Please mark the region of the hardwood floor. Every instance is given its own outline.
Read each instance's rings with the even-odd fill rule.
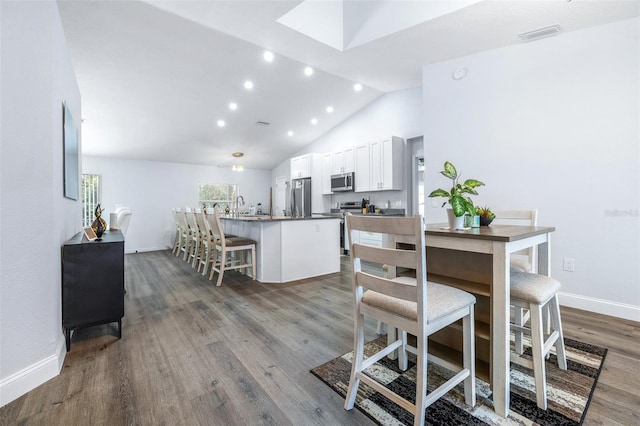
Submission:
[[[76,334],[60,375],[0,409],[0,425],[190,425],[197,424],[220,425],[262,424],[285,425],[368,425],[374,423],[355,409],[348,412],[343,409],[343,399],[309,373],[310,369],[352,349],[351,283],[347,258],[342,258],[343,273],[286,284],[260,284],[236,273],[226,273],[222,288],[195,273],[190,266],[167,251],[126,255],[126,279],[125,314],[122,339],[118,341],[116,324],[80,329]],[[562,308],[564,336],[610,348],[585,424],[640,424],[640,397],[637,390],[640,379],[640,324],[576,310]],[[368,336],[375,337],[375,323],[367,323]]]

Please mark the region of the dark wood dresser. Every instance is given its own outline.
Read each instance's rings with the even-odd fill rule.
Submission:
[[[120,231],[106,231],[101,240],[90,242],[83,238],[84,233],[80,232],[72,238],[65,242],[62,248],[62,324],[65,331],[67,352],[70,350],[70,341],[72,329],[114,322],[118,322],[118,337],[121,337],[121,321],[124,316],[124,237]]]

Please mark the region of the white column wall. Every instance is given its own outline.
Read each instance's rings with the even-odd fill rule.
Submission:
[[[635,18],[532,42],[493,50],[423,67],[425,193],[450,183],[439,174],[445,159],[453,162],[464,177],[485,181],[474,201],[498,210],[539,208],[539,225],[555,226],[557,230],[552,237],[552,275],[563,283],[561,303],[583,309],[640,320],[640,156],[639,118],[640,114],[639,19]],[[427,222],[438,222],[447,220],[438,200],[438,208],[426,208]],[[562,271],[563,258],[575,258],[575,272]],[[464,79],[454,80],[451,74],[463,66],[469,71]]]
[[[29,2],[1,1],[0,6],[0,66],[1,108],[0,237],[0,405],[4,405],[58,374],[66,352],[61,322],[61,244],[80,230],[81,203],[63,197],[63,173],[62,104],[65,100],[77,124],[81,116],[80,96],[55,1]]]

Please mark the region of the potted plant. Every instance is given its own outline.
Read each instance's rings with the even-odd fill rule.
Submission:
[[[428,197],[443,197],[448,199],[442,205],[443,208],[447,202],[452,206],[447,211],[449,219],[449,224],[451,229],[459,229],[464,227],[464,215],[467,213],[472,216],[476,214],[474,204],[468,195],[478,195],[476,188],[485,184],[481,181],[473,179],[468,179],[461,183],[459,181],[460,177],[454,165],[447,161],[444,164],[444,170],[439,173],[452,180],[452,188],[448,191],[439,188],[431,192]]]
[[[480,207],[476,207],[476,214],[480,216],[480,225],[483,226],[487,226],[492,222],[495,217],[495,214],[487,207],[482,208]]]

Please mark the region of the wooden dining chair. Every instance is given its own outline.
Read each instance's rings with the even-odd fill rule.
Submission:
[[[558,367],[563,370],[567,370],[567,363],[557,294],[561,286],[557,280],[547,276],[524,272],[514,271],[511,275],[511,305],[528,310],[530,314],[530,326],[526,327],[521,324],[511,323],[511,329],[516,335],[529,334],[531,338],[532,358],[523,355],[523,351],[511,353],[511,362],[533,369],[535,383],[537,406],[542,409],[547,410],[545,360],[554,346],[556,350]],[[545,333],[545,327],[543,319],[543,307],[550,313],[549,331]]]
[[[530,210],[506,210],[502,211],[498,210],[494,211],[495,217],[492,223],[506,225],[533,226],[537,226],[538,218],[538,209],[532,209]],[[530,247],[525,249],[511,254],[510,265],[511,272],[526,272],[533,273],[537,272],[537,247]],[[530,311],[522,307],[512,305],[513,309],[513,323],[521,327],[525,325],[530,318]],[[522,333],[515,333],[515,345],[517,353],[522,354],[523,350],[523,346]],[[548,314],[546,310],[543,313],[545,331],[549,329],[548,320]]]
[[[195,220],[194,211],[189,207],[185,207],[185,214],[186,220],[189,228],[188,245],[188,249],[186,250],[184,260],[191,264],[193,268],[196,268],[197,256],[199,250],[200,238],[199,239],[200,232],[197,224]]]
[[[221,286],[225,271],[230,270],[242,270],[246,274],[248,268],[251,268],[253,281],[256,279],[256,241],[252,239],[241,237],[232,237],[226,236],[222,227],[220,218],[219,209],[216,207],[214,211],[214,218],[210,222],[212,234],[215,241],[210,275],[208,280],[212,280],[216,271],[219,274],[216,286]],[[250,255],[250,261],[247,261],[247,251]],[[231,255],[238,255],[232,258]]]
[[[181,237],[182,231],[179,219],[175,208],[172,208],[171,210],[173,221],[174,219],[175,231],[174,242],[172,250],[173,255],[174,254],[178,253],[180,249]]]
[[[191,231],[187,223],[185,213],[182,208],[176,208],[176,216],[178,221],[180,225],[180,238],[179,247],[175,254],[177,257],[184,253],[183,258],[184,260],[186,257],[188,252],[188,248],[190,237],[190,233]]]
[[[465,403],[475,407],[475,365],[474,312],[475,296],[455,288],[426,281],[426,263],[425,230],[422,217],[418,215],[412,218],[355,216],[348,214],[346,220],[351,243],[350,252],[353,275],[353,288],[355,316],[354,331],[354,354],[349,384],[344,406],[347,411],[353,408],[358,388],[361,381],[414,415],[414,425],[423,425],[426,408],[459,383],[464,382]],[[427,394],[427,360],[428,336],[461,319],[463,324],[463,367],[444,383]],[[416,388],[415,403],[397,394],[366,374],[365,370],[376,362],[397,350],[402,368],[407,369],[407,351],[416,354]],[[381,321],[399,330],[398,337],[377,353],[364,358],[365,316]],[[360,244],[354,233],[366,231],[384,234],[389,238],[397,236],[408,236],[415,239],[415,250],[406,250],[378,247]],[[415,269],[417,278],[402,277],[393,279],[368,272],[372,264]],[[407,342],[407,333],[416,336],[417,344],[412,349]],[[452,368],[451,364],[430,356],[431,361],[444,363],[448,368]]]

